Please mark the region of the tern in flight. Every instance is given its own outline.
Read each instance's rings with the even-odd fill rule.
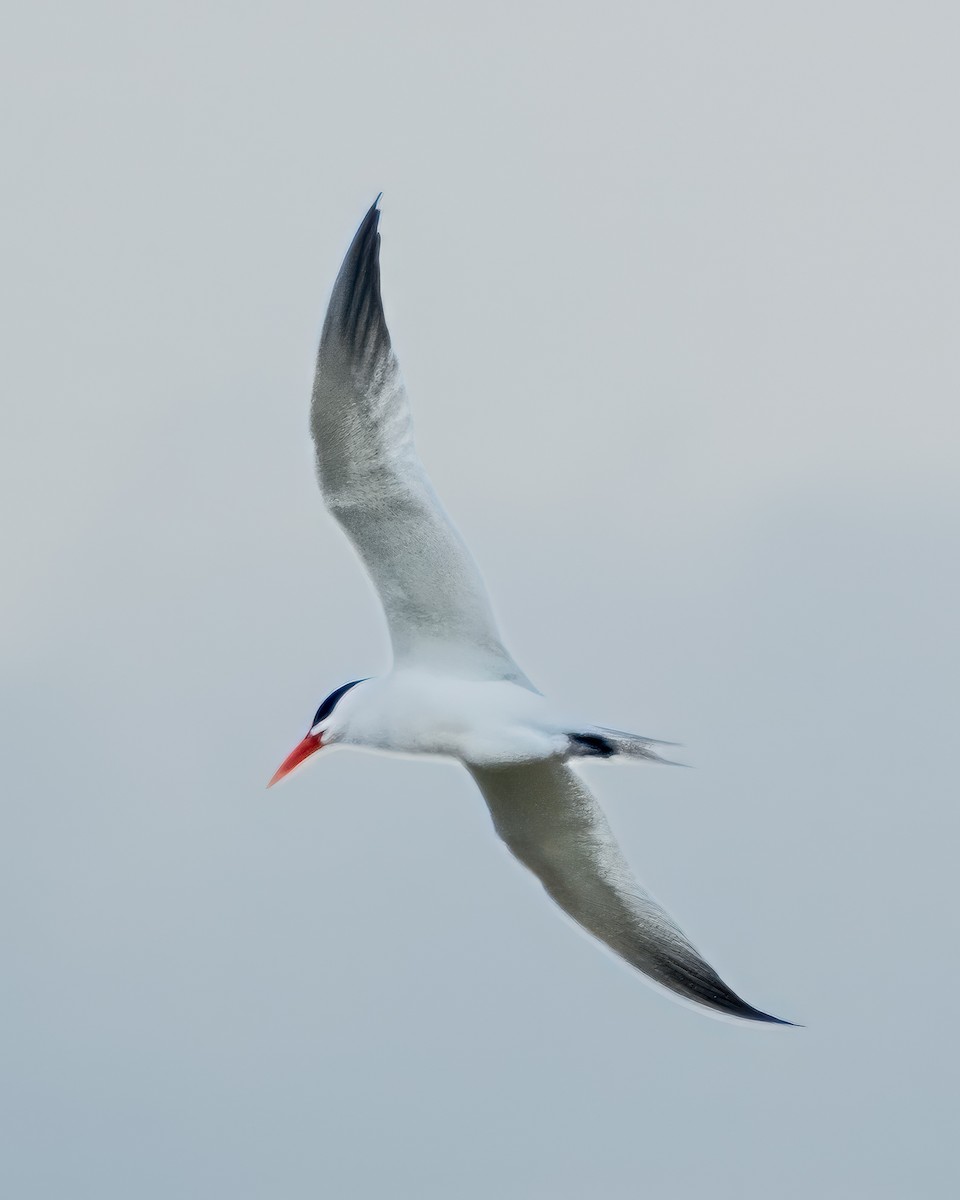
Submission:
[[[624,757],[642,762],[662,762],[654,739],[585,723],[554,705],[533,686],[503,645],[479,569],[437,497],[415,450],[409,402],[384,317],[380,290],[378,197],[364,218],[348,250],[335,283],[322,331],[311,408],[311,424],[322,496],[366,566],[386,612],[393,651],[393,667],[386,676],[346,682],[320,703],[307,733],[274,774],[271,786],[326,745],[349,745],[402,754],[443,755],[460,761],[473,777],[490,810],[494,827],[513,855],[538,878],[550,897],[579,925],[658,985],[714,1014],[788,1025],[748,1004],[723,982],[669,915],[635,880],[593,795],[570,765],[575,759]]]

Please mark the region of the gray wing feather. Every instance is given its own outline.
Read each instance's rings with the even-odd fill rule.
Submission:
[[[487,802],[496,831],[516,858],[537,876],[552,899],[577,923],[652,980],[680,996],[705,1008],[735,1017],[757,1021],[788,1024],[749,1005],[734,993],[706,962],[666,911],[636,882],[593,795],[570,767],[558,760],[513,766],[489,768],[468,767]]]
[[[385,320],[380,293],[378,210],[375,203],[366,215],[346,255],[334,287],[322,331],[311,409],[311,428],[316,450],[319,480],[326,505],[348,535],[378,590],[388,621],[395,659],[475,678],[508,679],[531,686],[503,646],[479,570],[436,495],[415,450],[410,407]]]

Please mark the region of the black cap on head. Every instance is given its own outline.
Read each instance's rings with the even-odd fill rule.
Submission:
[[[344,694],[359,683],[365,681],[361,679],[349,682],[338,688],[325,698],[318,709],[311,724],[311,729],[331,714],[339,701]]]

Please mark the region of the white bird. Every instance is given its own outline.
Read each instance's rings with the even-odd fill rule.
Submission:
[[[549,895],[572,919],[655,983],[713,1013],[756,1021],[788,1024],[747,1004],[720,979],[665,910],[636,882],[593,795],[569,764],[573,758],[618,756],[660,762],[655,740],[585,723],[555,707],[535,689],[503,645],[478,568],[435,493],[415,450],[409,403],[383,313],[380,290],[378,197],[359,227],[336,279],[322,331],[310,414],[320,486],[326,504],[358,552],[378,592],[387,617],[393,651],[393,667],[385,677],[352,681],[336,689],[319,706],[307,734],[276,771],[271,786],[324,746],[350,745],[403,754],[451,756],[464,764],[483,794],[497,832],[515,857],[538,877]]]

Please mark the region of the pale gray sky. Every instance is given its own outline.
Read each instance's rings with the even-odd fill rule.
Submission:
[[[3,755],[0,1192],[21,1200],[569,1197],[946,1197],[955,1195],[957,926],[958,282],[957,15],[951,3],[505,4],[64,4],[12,4],[0,57],[5,90],[3,504]],[[670,1003],[568,926],[497,842],[481,799],[457,767],[333,753],[268,795],[263,785],[329,689],[385,665],[386,640],[376,601],[313,485],[306,416],[317,333],[338,262],[365,208],[382,188],[384,301],[415,406],[422,457],[485,570],[511,649],[537,684],[608,723],[684,742],[694,772],[603,767],[588,771],[630,860],[727,980],[751,1002],[808,1028],[766,1031],[720,1024]]]

